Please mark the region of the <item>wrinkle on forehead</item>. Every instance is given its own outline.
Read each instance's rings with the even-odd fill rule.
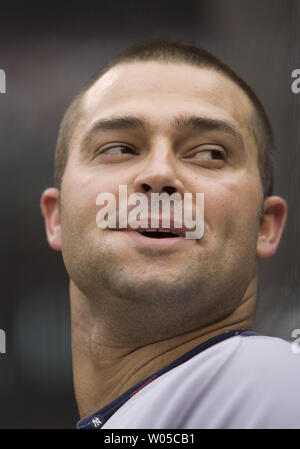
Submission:
[[[173,63],[150,61],[145,62],[131,62],[121,63],[113,67],[103,75],[89,88],[84,97],[84,105],[89,108],[98,102],[105,100],[109,97],[122,97],[128,95],[146,91],[152,92],[176,93],[176,89],[180,83],[181,93],[199,97],[209,98],[213,104],[219,104],[221,100],[229,107],[235,103],[236,98],[241,109],[249,110],[252,106],[250,101],[247,96],[240,87],[226,76],[211,68],[197,67],[184,63]]]
[[[195,104],[199,100],[199,106],[209,107],[213,110],[233,119],[243,132],[249,136],[253,144],[257,147],[256,137],[253,129],[255,110],[249,98],[242,89],[225,75],[210,68],[193,66],[183,62],[142,61],[122,62],[113,67],[96,81],[85,94],[82,105],[82,113],[86,116],[88,124],[96,119],[100,112],[104,113],[108,109],[110,113],[114,110],[118,113],[118,106],[131,105],[135,100],[138,107],[140,98],[144,100],[149,93],[149,100],[160,102],[160,95],[165,95],[166,101],[168,96],[171,100],[182,95],[183,106],[192,100]],[[165,106],[162,102],[157,116],[162,116]]]

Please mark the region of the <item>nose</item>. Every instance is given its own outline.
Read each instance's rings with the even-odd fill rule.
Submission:
[[[147,158],[143,162],[142,167],[139,167],[139,172],[134,181],[134,192],[151,193],[161,193],[165,192],[170,195],[176,192],[180,193],[183,196],[185,190],[182,182],[178,179],[176,159],[172,149],[165,145],[156,146],[156,149],[149,153]]]

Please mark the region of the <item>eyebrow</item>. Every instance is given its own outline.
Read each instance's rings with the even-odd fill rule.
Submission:
[[[178,114],[172,121],[171,126],[175,131],[205,131],[216,130],[228,134],[237,139],[244,149],[244,144],[242,136],[238,130],[228,120],[215,119],[193,115]],[[83,138],[81,144],[81,148],[87,144],[91,137],[99,131],[106,132],[116,130],[127,130],[131,129],[136,130],[145,130],[147,127],[147,122],[144,117],[128,116],[119,116],[121,117],[104,118],[99,120],[91,127]]]

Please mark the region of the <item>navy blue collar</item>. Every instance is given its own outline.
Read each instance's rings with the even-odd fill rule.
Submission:
[[[166,367],[149,376],[125,392],[117,398],[90,416],[82,419],[77,424],[77,429],[100,429],[109,418],[126,402],[135,394],[155,379],[159,377],[163,374],[180,365],[192,357],[215,344],[233,336],[240,335],[246,336],[255,335],[261,335],[256,332],[246,329],[235,330],[227,331],[219,335],[217,335],[198,345],[171,363]]]

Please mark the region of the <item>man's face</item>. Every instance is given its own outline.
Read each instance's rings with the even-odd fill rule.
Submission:
[[[165,327],[177,324],[185,331],[207,324],[228,315],[238,306],[254,274],[259,223],[259,211],[262,205],[262,187],[259,174],[257,148],[249,125],[253,112],[250,102],[241,89],[228,79],[212,70],[198,68],[185,64],[153,62],[137,62],[117,65],[96,82],[86,94],[83,101],[81,118],[71,139],[69,157],[62,184],[61,197],[61,233],[63,257],[71,279],[90,301],[102,308],[108,316],[123,312],[157,317]],[[170,245],[160,239],[159,244],[150,238],[137,240],[132,233],[120,230],[99,229],[96,223],[96,215],[99,210],[95,200],[100,192],[111,192],[118,199],[119,185],[127,185],[128,193],[160,193],[171,187],[182,195],[186,193],[204,193],[205,226],[204,235],[200,240],[181,240]],[[99,121],[126,117],[136,118],[143,121],[143,126],[126,126],[120,122],[112,128],[94,125]],[[188,126],[181,118],[199,117],[198,125]]]

